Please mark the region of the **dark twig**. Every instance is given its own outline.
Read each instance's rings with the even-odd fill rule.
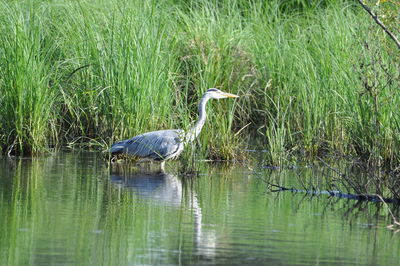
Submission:
[[[356,187],[351,180],[344,174],[342,173],[337,169],[336,169],[327,163],[321,158],[317,156],[317,159],[321,162],[327,167],[330,169],[342,178],[346,180],[349,185],[355,190],[356,190],[357,193],[361,193],[361,190],[357,189],[357,185]],[[342,183],[345,187],[348,192],[349,190],[349,189],[343,181]]]
[[[301,193],[305,193],[309,195],[327,195],[331,197],[336,197],[359,201],[382,202],[387,205],[387,203],[399,204],[399,203],[398,199],[392,198],[383,198],[382,196],[375,194],[354,194],[342,193],[341,191],[329,190],[304,190],[293,188],[288,188],[267,182],[271,187],[275,187],[278,189],[271,190],[271,192],[290,191],[290,192]],[[394,219],[396,224],[397,222],[398,221]],[[394,218],[393,214],[391,213],[393,218]]]
[[[86,65],[81,66],[77,68],[70,73],[65,80],[66,81],[67,81],[77,72],[82,69],[90,66],[90,64],[86,64]]]
[[[383,23],[378,17],[376,13],[375,15],[372,10],[361,0],[357,0],[360,4],[368,13],[375,21],[389,36],[396,44],[400,50],[400,42],[397,38]]]
[[[375,195],[380,198],[380,199],[385,205],[389,212],[392,217],[393,221],[393,224],[388,226],[388,228],[392,229],[394,226],[394,224],[398,226],[400,226],[400,222],[398,221],[393,213],[389,207],[385,199],[380,196],[381,195]]]

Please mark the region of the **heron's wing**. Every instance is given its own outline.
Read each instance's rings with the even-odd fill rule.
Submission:
[[[118,151],[140,157],[145,158],[156,160],[164,160],[172,156],[176,153],[179,152],[183,144],[180,136],[181,134],[180,130],[160,130],[139,135],[127,140],[116,143],[111,147],[110,151],[113,153],[117,153]]]

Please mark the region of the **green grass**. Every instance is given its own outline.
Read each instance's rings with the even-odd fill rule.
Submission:
[[[0,51],[0,96],[1,109],[0,113],[1,123],[1,135],[2,145],[5,151],[16,150],[23,152],[34,153],[45,150],[47,146],[57,138],[56,125],[57,110],[53,109],[59,89],[59,73],[55,66],[56,62],[52,60],[55,55],[56,45],[52,42],[47,42],[50,33],[42,27],[49,22],[49,18],[43,15],[43,10],[39,9],[34,12],[32,6],[27,4],[19,7],[8,5],[2,2],[0,18],[1,22]]]
[[[388,55],[383,50],[381,40],[383,33],[377,33],[368,23],[364,23],[361,18],[368,22],[368,18],[354,11],[355,8],[333,4],[317,12],[305,12],[298,16],[289,15],[280,18],[280,22],[265,27],[266,23],[255,23],[251,35],[256,37],[251,49],[257,68],[264,80],[270,80],[272,85],[265,90],[261,90],[260,94],[265,94],[265,104],[262,109],[267,112],[269,120],[264,124],[270,146],[282,143],[286,149],[297,149],[315,155],[327,150],[353,154],[375,159],[379,157],[390,158],[388,151],[396,151],[399,144],[395,141],[396,132],[392,119],[399,101],[396,91],[400,80],[376,88],[378,97],[386,100],[377,103],[380,107],[376,115],[371,104],[372,98],[359,79],[366,76],[360,69],[361,64],[371,64],[371,60],[362,58],[379,50],[378,56],[382,57],[382,63],[387,65],[392,73],[399,73]],[[388,79],[378,65],[376,70],[367,74],[384,84]],[[377,118],[381,131],[377,132],[375,125]],[[363,47],[363,42],[368,42],[370,49]],[[266,40],[257,36],[268,36]],[[374,153],[378,145],[378,150]]]
[[[3,152],[34,154],[68,145],[87,143],[105,148],[115,141],[147,131],[166,128],[188,128],[197,117],[197,104],[203,92],[213,86],[242,96],[238,101],[226,100],[209,102],[208,120],[198,142],[203,157],[229,159],[237,158],[247,141],[251,129],[268,150],[265,158],[269,163],[281,164],[292,154],[311,156],[334,152],[359,156],[371,161],[397,163],[399,159],[399,119],[398,115],[399,59],[391,43],[360,8],[346,1],[322,1],[316,4],[305,1],[271,1],[260,3],[237,0],[215,1],[101,1],[20,1],[1,1],[0,26],[2,33],[0,37],[0,145]],[[365,84],[377,84],[366,90]],[[248,125],[246,129],[237,134],[239,130]]]

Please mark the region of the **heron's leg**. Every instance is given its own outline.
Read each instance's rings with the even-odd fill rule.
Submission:
[[[165,172],[165,161],[162,161],[160,164],[160,172]]]

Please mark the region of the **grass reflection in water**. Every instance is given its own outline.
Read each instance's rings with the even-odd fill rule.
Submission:
[[[299,175],[307,179],[317,180],[316,172],[308,168],[275,171],[265,170],[255,171],[242,168],[232,168],[200,164],[199,176],[188,178],[175,173],[174,164],[169,165],[166,173],[144,173],[107,168],[96,153],[61,153],[50,157],[31,159],[0,160],[0,221],[0,262],[4,265],[33,265],[79,264],[114,265],[150,264],[233,264],[268,263],[289,265],[322,263],[337,264],[396,264],[399,260],[398,250],[399,237],[385,227],[388,223],[387,212],[376,204],[358,203],[321,196],[312,197],[289,193],[279,194],[269,193],[265,184],[258,176],[263,176],[288,187],[297,186]]]

